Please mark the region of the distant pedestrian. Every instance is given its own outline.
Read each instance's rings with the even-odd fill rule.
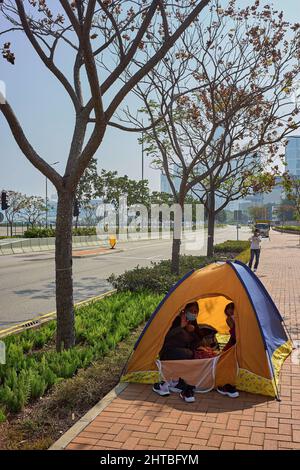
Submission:
[[[254,232],[253,236],[249,238],[249,241],[251,241],[250,252],[251,252],[250,257],[249,265],[250,269],[252,269],[252,265],[255,257],[254,272],[256,272],[259,263],[261,247],[260,246],[262,239],[260,232],[257,228]]]

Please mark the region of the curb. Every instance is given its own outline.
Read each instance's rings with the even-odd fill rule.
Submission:
[[[22,331],[40,326],[45,323],[56,318],[56,311],[51,312],[34,318],[8,328],[0,330],[0,339],[10,335],[22,332]],[[91,298],[80,301],[74,304],[74,307],[78,307],[87,304],[91,303],[91,302],[100,300],[111,295],[116,292],[116,288],[111,290],[103,293],[98,296],[91,297]]]
[[[62,436],[53,444],[51,446],[48,450],[64,450],[71,441],[85,428],[106,408],[128,385],[128,383],[119,383],[106,395],[91,409],[81,418]]]

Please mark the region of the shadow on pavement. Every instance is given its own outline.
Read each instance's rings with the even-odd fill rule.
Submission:
[[[192,403],[186,403],[180,398],[179,393],[172,393],[166,397],[161,397],[152,391],[152,385],[138,384],[129,384],[125,390],[119,396],[120,399],[131,401],[133,405],[138,406],[148,404],[153,406],[153,411],[151,408],[151,414],[154,419],[154,414],[160,417],[162,413],[162,408],[167,411],[165,407],[171,408],[189,413],[203,413],[208,414],[234,412],[240,412],[244,410],[249,410],[255,407],[257,412],[261,406],[267,407],[270,402],[276,403],[276,400],[270,397],[241,392],[238,398],[231,398],[220,395],[217,391],[213,391],[203,394],[195,393],[196,402]],[[136,393],[136,399],[134,396]]]

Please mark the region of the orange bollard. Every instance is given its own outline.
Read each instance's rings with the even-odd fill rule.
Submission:
[[[111,247],[111,249],[114,249],[116,245],[117,241],[115,236],[110,236],[109,239],[109,243]]]

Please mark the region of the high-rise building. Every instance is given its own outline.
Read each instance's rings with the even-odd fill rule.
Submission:
[[[287,166],[287,170],[291,175],[296,176],[300,176],[300,136],[291,136],[287,138],[287,144],[285,150],[285,155]]]
[[[166,192],[164,193],[172,194],[172,192],[167,176],[162,172],[161,171],[160,182],[161,192]],[[179,193],[181,181],[181,178],[177,176],[173,176],[172,179],[174,185],[177,193],[178,191]]]
[[[271,192],[263,194],[263,203],[266,204],[270,204],[268,203],[275,204],[280,204],[281,200],[285,197],[284,190],[282,184],[282,176],[281,178],[280,176],[275,178],[275,183],[276,183]]]

